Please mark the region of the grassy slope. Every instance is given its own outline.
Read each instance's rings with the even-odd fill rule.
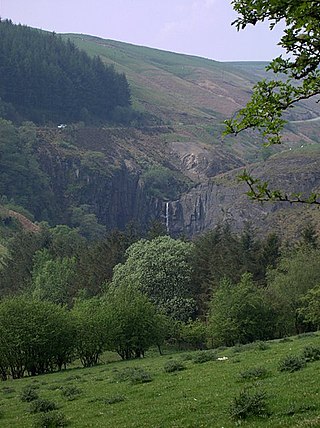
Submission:
[[[220,350],[217,355],[230,357],[227,361],[214,361],[196,365],[191,360],[185,361],[186,370],[174,373],[165,373],[163,369],[164,363],[169,359],[186,359],[186,353],[172,354],[161,356],[152,353],[143,360],[124,362],[118,361],[88,369],[75,368],[64,372],[2,383],[0,390],[1,407],[3,414],[1,421],[1,428],[32,427],[35,416],[28,413],[29,404],[21,402],[19,395],[22,388],[31,384],[37,385],[39,396],[55,401],[69,420],[71,427],[106,427],[138,428],[143,427],[224,428],[237,426],[229,417],[229,408],[234,398],[244,387],[255,385],[265,391],[272,415],[266,419],[249,419],[244,425],[250,427],[320,427],[320,400],[319,379],[320,361],[309,363],[304,369],[293,373],[281,372],[277,370],[279,360],[289,354],[300,354],[304,347],[310,344],[320,347],[320,336],[318,331],[318,335],[298,337],[282,343],[277,341],[271,342],[265,351],[254,345],[232,349]],[[151,373],[153,381],[149,383],[133,385],[127,382],[114,382],[115,373],[126,367],[141,367]],[[264,366],[269,372],[269,376],[259,381],[239,381],[239,373],[256,366]],[[70,402],[61,395],[61,388],[71,384],[81,389],[82,393]],[[124,401],[112,404],[105,404],[102,400],[122,396]]]
[[[70,37],[78,46],[92,55],[100,55],[106,63],[114,64],[117,70],[125,72],[132,88],[134,104],[143,109],[151,110],[162,118],[172,121],[182,115],[181,121],[189,123],[193,119],[209,120],[217,120],[233,112],[240,107],[248,95],[253,82],[257,80],[257,73],[251,71],[251,67],[237,67],[230,63],[222,63],[198,57],[179,54],[110,40],[106,40],[90,36],[68,34],[66,37]],[[253,63],[252,67],[257,69],[261,72],[262,65]]]
[[[259,62],[246,62],[224,63],[198,57],[174,53],[86,35],[66,34],[75,44],[91,55],[99,55],[108,64],[113,64],[117,70],[125,73],[130,83],[132,93],[133,105],[140,110],[149,112],[161,118],[165,123],[169,123],[174,126],[174,137],[178,140],[184,135],[191,141],[196,141],[207,144],[219,144],[223,128],[222,124],[223,120],[230,117],[243,106],[249,98],[252,87],[257,81],[266,76],[265,67],[267,63]],[[224,146],[249,161],[248,153],[255,152],[260,144],[256,137],[243,134],[234,139],[227,139]],[[290,141],[304,140],[307,134],[307,142],[318,141],[314,131],[315,123],[306,123],[289,126],[287,138]],[[303,106],[290,111],[290,120],[302,119],[320,116],[320,106],[310,101],[308,107],[308,114]]]

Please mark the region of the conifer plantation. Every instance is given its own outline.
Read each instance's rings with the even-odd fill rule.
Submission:
[[[13,25],[11,21],[5,20],[0,22],[0,108],[6,112],[10,119],[21,118],[31,120],[36,123],[57,122],[87,121],[93,118],[100,120],[109,120],[115,107],[128,107],[130,103],[130,91],[125,75],[116,73],[112,66],[106,66],[99,57],[90,58],[85,52],[78,49],[70,41],[64,42],[56,33],[48,33],[20,25]]]

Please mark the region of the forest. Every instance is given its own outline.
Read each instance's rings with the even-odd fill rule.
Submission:
[[[131,102],[130,90],[125,75],[117,73],[112,66],[105,65],[98,56],[90,58],[85,52],[75,47],[70,41],[64,42],[60,36],[53,33],[49,33],[21,25],[14,25],[10,20],[1,20],[0,25],[0,112],[2,117],[15,121],[30,120],[38,124],[51,123],[68,123],[78,121],[90,122],[110,120],[115,109],[128,108]]]
[[[150,347],[173,346],[177,349],[204,349],[276,339],[317,330],[320,324],[319,299],[319,239],[311,224],[302,231],[300,240],[293,244],[282,242],[275,233],[260,239],[249,224],[241,234],[235,233],[229,225],[220,226],[190,241],[169,237],[161,224],[155,223],[145,235],[133,224],[124,231],[114,231],[101,240],[88,240],[76,229],[61,224],[52,228],[43,225],[39,233],[20,231],[9,241],[8,252],[1,258],[0,285],[1,294],[0,313],[1,336],[0,347],[1,378],[16,378],[59,370],[79,358],[85,368],[98,364],[101,356],[107,350],[115,352],[123,359],[141,358]]]

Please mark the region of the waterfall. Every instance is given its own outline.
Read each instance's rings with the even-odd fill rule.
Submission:
[[[169,235],[169,202],[166,202],[165,205],[165,218],[166,230]]]

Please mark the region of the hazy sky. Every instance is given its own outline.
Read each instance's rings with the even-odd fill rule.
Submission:
[[[178,52],[196,55],[223,61],[228,60],[269,60],[282,52],[277,46],[281,33],[280,29],[276,29],[271,32],[265,24],[254,27],[238,32],[230,25],[236,16],[232,8],[229,0],[0,0],[0,17],[5,18],[10,18],[13,22],[25,24],[34,27],[57,32],[72,32],[88,34],[116,40]]]

